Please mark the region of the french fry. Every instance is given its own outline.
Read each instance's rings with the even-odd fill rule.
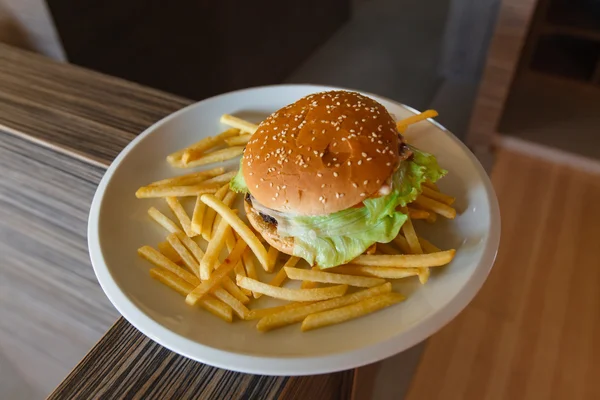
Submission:
[[[237,241],[233,230],[230,230],[225,236],[225,245],[230,253],[233,249]],[[213,230],[214,233],[217,230]]]
[[[205,213],[206,209],[206,205],[201,201],[201,196],[197,196],[192,217],[191,226],[192,231],[197,235],[201,234],[202,227],[202,223]]]
[[[436,222],[437,218],[437,214],[435,212],[431,212],[429,216],[426,218],[426,222],[431,224]]]
[[[252,135],[250,134],[243,134],[241,135],[232,137],[225,140],[228,146],[246,145],[250,139]]]
[[[421,246],[425,253],[432,253],[439,252],[442,250],[427,240],[421,237],[418,237],[419,243],[420,241]]]
[[[456,201],[455,197],[450,196],[440,192],[432,189],[426,186],[422,186],[422,195],[450,206],[451,205]]]
[[[318,282],[308,281],[303,281],[301,285],[301,289],[309,289],[318,287]]]
[[[243,304],[247,304],[250,300],[242,291],[231,279],[229,276],[225,276],[221,282],[223,288]],[[239,261],[237,265],[240,265]]]
[[[445,265],[452,261],[455,254],[455,249],[448,250],[434,253],[425,254],[407,255],[362,255],[352,260],[352,264],[368,266],[393,267],[398,268],[414,268],[433,267]]]
[[[189,237],[197,236],[192,232],[191,227],[191,221],[189,217],[181,204],[177,198],[169,196],[165,198],[168,205],[175,215],[179,221],[185,233]]]
[[[407,239],[400,234],[395,238],[394,237],[393,241],[400,249],[404,254],[409,254],[411,253],[411,249],[406,240]]]
[[[280,269],[276,275],[269,283],[269,285],[277,287],[281,287],[283,283],[287,278],[285,267],[287,266],[292,267],[296,265],[300,258],[293,256],[291,256],[287,261],[284,266]],[[256,293],[253,297],[257,298],[261,297],[262,293]]]
[[[404,133],[408,126],[426,119],[431,118],[438,116],[437,111],[433,110],[427,110],[419,114],[414,115],[404,119],[397,122],[397,129],[400,133]]]
[[[160,268],[151,268],[150,273],[151,277],[181,294],[185,296],[194,289],[194,286],[171,272]],[[199,301],[200,306],[214,315],[228,322],[232,322],[232,308],[211,296],[207,296]]]
[[[243,263],[246,270],[246,273],[247,277],[252,278],[250,279],[258,280],[258,278],[256,268],[252,254],[248,252],[245,252],[243,256]],[[261,297],[259,293],[252,292],[247,289],[242,288],[242,290],[245,290],[251,293],[252,293],[253,297],[256,298]]]
[[[422,208],[428,210],[430,210],[440,215],[453,220],[456,216],[456,210],[448,205],[435,200],[429,198],[425,196],[420,196],[413,202]]]
[[[374,287],[385,283],[385,279],[346,275],[315,270],[309,270],[287,267],[283,267],[288,277],[294,280],[306,280],[314,282],[337,284],[344,284],[356,287]]]
[[[274,268],[276,263],[279,256],[279,252],[277,248],[271,246],[268,251],[267,256],[268,267],[267,272],[271,272]]]
[[[222,220],[218,227],[212,240],[209,241],[207,249],[203,258],[200,263],[199,271],[201,280],[206,280],[210,278],[214,266],[217,262],[222,249],[225,245],[225,240],[227,233],[231,231],[231,228],[226,220]]]
[[[201,232],[202,236],[205,240],[210,241],[212,234],[212,229],[214,220],[217,213],[212,208],[208,208],[205,212],[203,219]],[[215,193],[215,197],[220,200],[223,200],[227,193],[228,193],[229,185],[224,185]]]
[[[235,171],[230,171],[216,176],[211,178],[204,181],[205,184],[218,183],[222,184],[226,183],[228,184],[231,180],[232,178],[236,176],[238,171],[234,170]]]
[[[223,219],[225,219],[243,240],[251,249],[264,269],[267,270],[268,268],[267,251],[263,245],[256,236],[244,222],[229,208],[213,195],[202,195],[202,201],[206,204],[220,214]]]
[[[430,181],[426,181],[422,183],[422,186],[425,186],[431,189],[436,191],[440,191],[438,185]]]
[[[245,319],[249,313],[249,309],[243,305],[240,301],[226,290],[220,287],[217,287],[212,290],[212,294],[224,303],[230,306],[233,310],[241,319]]]
[[[178,237],[174,234],[170,234],[167,238],[169,243],[175,250],[180,256],[183,261],[183,264],[193,273],[197,276],[199,275],[198,269],[199,267],[198,263],[192,256],[181,242]]]
[[[197,243],[182,232],[176,232],[175,234],[180,241],[195,258],[198,264],[204,256],[204,252]]]
[[[150,269],[150,276],[157,280],[184,296],[188,296],[186,295],[193,290],[194,286],[178,276],[167,270],[157,267],[153,267],[155,268]]]
[[[229,252],[231,252],[235,246],[236,242],[233,232],[230,228],[225,235],[225,244]],[[247,276],[246,272],[244,268],[243,258],[242,256],[242,260],[240,260],[234,268],[234,275],[238,275]],[[237,290],[242,292],[245,296],[249,296],[253,294],[246,289],[242,289],[236,286]],[[212,232],[217,232],[214,228]],[[248,253],[246,251],[243,256],[244,256]],[[242,303],[247,304],[243,302],[243,300]]]
[[[237,196],[237,194],[236,193],[232,191],[228,191],[222,200],[225,205],[230,208],[234,202]],[[212,228],[210,233],[209,236],[212,236],[212,232],[214,232],[219,224],[221,219],[220,215],[216,214],[214,219]]]
[[[421,284],[425,284],[428,280],[430,276],[431,272],[430,273],[430,268],[419,268],[419,272],[418,277]]]
[[[414,208],[408,207],[408,214],[410,218],[414,220],[417,219],[426,219],[430,214],[428,211]]]
[[[410,250],[409,253],[412,254],[421,254],[423,253],[413,225],[410,217],[409,216],[403,225],[401,229],[404,235],[406,241]],[[403,211],[407,212],[406,211],[405,207]]]
[[[234,268],[234,275],[248,276],[247,275],[246,271],[244,267],[243,261],[240,261]],[[252,292],[246,289],[242,289],[238,287],[238,291],[239,290],[246,296],[251,296]]]
[[[337,273],[370,277],[376,277],[386,279],[401,279],[414,276],[418,276],[421,268],[399,268],[389,267],[367,266],[359,266],[350,264],[345,266],[336,267],[332,269]]]
[[[310,304],[314,304],[314,302],[296,302],[290,303],[284,305],[267,308],[250,310],[250,313],[247,315],[246,320],[253,320],[260,319],[268,315],[274,314],[282,311],[290,309],[308,305]]]
[[[224,167],[218,167],[209,170],[191,173],[161,180],[153,182],[146,186],[182,186],[195,184],[203,182],[210,178],[220,175],[224,173]]]
[[[240,133],[239,129],[228,129],[218,135],[204,138],[203,139],[188,147],[175,152],[167,156],[167,162],[172,165],[174,165],[181,162],[183,155],[186,151],[191,149],[195,150],[199,150],[200,152],[205,151],[223,142],[224,139],[237,135]]]
[[[342,296],[346,291],[348,287],[347,285],[340,285],[322,288],[308,289],[293,289],[277,287],[260,282],[247,277],[236,276],[237,286],[275,298],[292,301],[317,301]]]
[[[164,228],[170,233],[183,232],[174,222],[154,207],[147,210],[150,217]]]
[[[328,300],[314,303],[303,306],[286,309],[275,313],[269,314],[260,319],[256,327],[260,331],[267,331],[302,321],[309,315],[349,305],[374,296],[391,292],[391,285],[389,282],[382,285],[371,288]]]
[[[239,260],[247,246],[245,242],[239,239],[234,249],[218,268],[212,273],[209,279],[202,282],[191,292],[186,297],[186,303],[190,305],[196,304],[199,300],[220,283],[223,278],[231,272]]]
[[[174,197],[184,197],[193,196],[210,193],[215,193],[221,185],[217,184],[209,184],[199,183],[201,184],[186,186],[148,186],[139,188],[135,194],[137,198],[153,198],[173,196]]]
[[[402,301],[406,298],[402,295],[397,293],[387,293],[362,300],[356,303],[332,310],[324,311],[314,314],[308,315],[304,320],[301,326],[301,331],[307,331],[339,323],[360,317],[387,307]]]
[[[410,254],[424,254],[413,226],[410,215],[402,226],[402,231],[404,234],[405,239],[410,249]],[[429,278],[430,274],[429,268],[420,268],[419,275],[419,280],[421,284],[425,284]],[[405,207],[402,211],[407,211]]]
[[[245,132],[252,134],[254,134],[258,128],[258,125],[249,122],[234,116],[227,114],[221,115],[220,122],[222,123]]]
[[[182,162],[180,163],[173,164],[174,167],[181,168],[190,168],[205,165],[207,164],[225,161],[241,155],[244,150],[244,146],[233,146],[207,153],[192,153],[187,149],[182,158]],[[187,162],[183,162],[184,158],[188,160]],[[190,156],[186,157],[187,154],[193,154]]]
[[[144,246],[138,249],[138,255],[155,265],[169,271],[178,276],[192,285],[196,285],[200,283],[199,279],[196,276],[182,268],[177,265],[153,248],[149,246]]]
[[[401,253],[395,248],[391,245],[386,243],[378,243],[377,250],[384,254],[393,255]]]
[[[170,260],[176,264],[182,262],[182,260],[178,253],[177,253],[169,243],[168,241],[164,241],[159,243],[158,242],[157,248],[158,246],[158,251]]]
[[[369,247],[365,252],[365,254],[370,255],[372,255],[376,253],[377,249],[377,243],[375,243]]]

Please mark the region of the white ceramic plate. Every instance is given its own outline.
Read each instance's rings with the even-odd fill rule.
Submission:
[[[230,113],[258,122],[272,112],[308,94],[334,88],[308,85],[285,85],[249,89],[225,94],[197,103],[179,111],[150,127],[127,146],[110,166],[97,189],[90,212],[88,231],[89,250],[97,278],[109,299],[125,318],[148,337],[177,353],[211,365],[241,372],[272,375],[307,375],[343,370],[375,362],[400,352],[427,338],[451,320],[470,302],[485,280],[493,264],[499,242],[500,222],[497,200],[488,177],[472,153],[448,131],[436,123],[423,122],[411,127],[407,135],[412,144],[436,155],[440,164],[450,172],[440,183],[441,189],[457,198],[456,207],[460,214],[453,222],[439,218],[435,225],[418,225],[418,231],[441,248],[457,248],[457,254],[451,265],[434,271],[428,283],[422,287],[416,278],[401,280],[394,285],[396,290],[408,296],[406,301],[371,315],[339,325],[304,333],[295,325],[266,333],[257,332],[254,321],[228,324],[200,309],[187,306],[180,295],[150,278],[148,263],[137,256],[136,249],[145,244],[155,245],[166,238],[165,232],[147,216],[147,209],[153,205],[171,215],[161,199],[135,199],[136,188],[152,181],[188,172],[171,168],[165,161],[166,155],[225,128],[218,122],[221,114]],[[414,110],[383,98],[367,94],[384,104],[398,119],[414,114]],[[274,301],[263,296],[258,306],[268,306]],[[232,161],[227,164],[233,169],[238,161]]]

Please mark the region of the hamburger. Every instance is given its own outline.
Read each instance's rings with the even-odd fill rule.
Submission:
[[[396,237],[408,217],[400,209],[421,194],[421,184],[426,180],[435,182],[446,173],[438,164],[434,156],[410,146],[398,132],[395,121],[383,105],[365,95],[348,91],[329,91],[309,95],[275,112],[262,122],[245,147],[238,173],[229,185],[233,191],[246,194],[244,204],[250,225],[272,246],[285,253],[303,258],[309,263],[323,269],[347,263],[361,254],[374,243],[387,243]]]

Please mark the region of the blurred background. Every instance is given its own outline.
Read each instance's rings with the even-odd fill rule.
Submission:
[[[68,0],[0,0],[0,41],[21,48],[195,100],[250,86],[285,83],[321,83],[372,92],[423,110],[432,107],[440,112],[438,120],[469,145],[490,173],[495,162],[494,183],[499,194],[504,221],[521,221],[503,227],[504,238],[519,230],[536,239],[536,247],[520,248],[517,239],[504,241],[499,258],[500,265],[508,264],[508,253],[526,256],[529,263],[502,270],[497,265],[475,306],[489,321],[473,310],[461,314],[461,319],[437,335],[422,357],[422,345],[382,363],[375,374],[374,399],[547,398],[536,386],[529,387],[517,377],[520,368],[532,367],[541,389],[546,378],[564,385],[566,397],[576,385],[580,398],[600,398],[600,392],[580,388],[592,383],[594,369],[585,353],[600,355],[598,345],[578,349],[576,355],[560,343],[577,338],[576,331],[563,331],[566,316],[575,314],[587,323],[582,332],[599,332],[598,297],[599,273],[592,272],[586,294],[556,311],[565,318],[543,314],[551,302],[549,292],[534,292],[534,272],[526,274],[524,283],[513,286],[514,274],[523,274],[519,267],[546,267],[530,251],[553,251],[557,244],[544,235],[544,218],[555,215],[541,204],[564,190],[555,181],[565,179],[580,189],[580,200],[587,200],[585,214],[577,214],[578,225],[566,227],[582,238],[598,240],[600,192],[597,175],[600,171],[600,0],[306,0],[299,2],[264,1]],[[38,398],[53,389],[85,351],[76,349],[49,364],[64,366],[47,373],[37,372],[38,354],[20,359],[13,340],[10,350],[0,347],[0,398]],[[458,389],[450,389],[449,381],[428,381],[432,374],[453,371],[493,370],[505,379],[489,395],[488,387],[472,383],[465,374],[449,374]],[[558,258],[566,268],[575,264],[575,256],[594,247],[590,240],[583,250],[583,240],[566,243],[573,254]],[[540,345],[527,365],[527,346],[519,347],[517,338],[522,330]],[[82,333],[77,343],[89,349],[109,326]],[[532,195],[547,193],[536,202],[509,196],[512,183]],[[586,369],[578,378],[558,375],[557,367],[566,363]],[[568,283],[551,286],[554,298],[568,298],[575,289]],[[591,271],[595,259],[576,260],[581,274]],[[500,305],[506,287],[512,287],[513,302],[504,309]],[[560,214],[571,216],[585,205],[574,202]],[[508,348],[526,355],[509,360],[500,357]],[[530,211],[512,215],[509,210],[529,205]],[[541,330],[554,334],[550,339],[537,341]],[[535,182],[540,176],[550,180],[547,187]],[[474,348],[470,348],[463,335],[472,335]],[[562,282],[558,272],[548,282]],[[446,387],[446,397],[436,388]]]

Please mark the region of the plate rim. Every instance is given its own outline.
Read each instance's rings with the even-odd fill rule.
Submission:
[[[294,357],[284,356],[280,357],[243,354],[214,348],[187,338],[168,329],[154,320],[134,304],[124,293],[113,278],[103,256],[99,243],[99,225],[100,209],[106,188],[118,166],[134,147],[157,128],[193,108],[223,96],[264,89],[287,90],[302,87],[316,91],[335,90],[353,90],[374,98],[387,101],[414,113],[420,113],[416,109],[385,97],[359,90],[322,85],[302,84],[283,84],[252,87],[225,93],[193,103],[153,123],[129,143],[110,164],[96,189],[89,212],[87,233],[90,258],[96,277],[105,294],[122,316],[143,334],[162,346],[185,357],[216,367],[243,373],[277,376],[297,376],[330,373],[351,369],[376,362],[406,350],[425,340],[453,320],[472,300],[479,291],[493,267],[499,246],[501,227],[499,204],[492,183],[481,164],[467,146],[436,120],[428,120],[448,135],[472,161],[483,184],[490,203],[490,227],[482,255],[475,272],[468,279],[461,290],[447,303],[413,327],[388,339],[349,351],[319,356]]]

